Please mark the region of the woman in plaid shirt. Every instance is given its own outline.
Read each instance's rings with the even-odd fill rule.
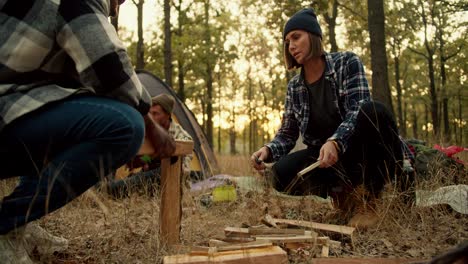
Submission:
[[[276,189],[298,195],[313,194],[325,197],[330,195],[334,198],[334,202],[343,213],[343,220],[349,219],[348,224],[360,228],[365,228],[377,223],[378,219],[373,204],[383,189],[386,180],[395,176],[399,162],[403,160],[404,145],[399,137],[397,128],[392,115],[382,104],[372,101],[363,66],[358,56],[351,52],[327,53],[323,51],[322,40],[322,32],[313,9],[308,8],[299,11],[289,19],[285,26],[283,34],[284,42],[284,58],[288,69],[300,68],[301,72],[289,81],[281,127],[272,141],[253,153],[251,160],[254,168],[258,170],[266,169],[263,162],[276,162],[272,168],[274,176],[274,185]],[[317,161],[320,161],[319,168],[308,173],[291,188],[290,184],[298,172]],[[290,154],[300,134],[307,148]]]

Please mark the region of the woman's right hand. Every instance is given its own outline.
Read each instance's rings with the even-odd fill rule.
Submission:
[[[266,167],[264,161],[269,159],[270,151],[268,147],[264,146],[252,154],[251,159],[251,163],[252,167],[256,169],[258,171],[264,170]]]

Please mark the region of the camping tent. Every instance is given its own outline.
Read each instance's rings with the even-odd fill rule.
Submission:
[[[144,86],[148,91],[152,97],[163,93],[172,95],[176,100],[173,112],[173,119],[177,122],[192,136],[194,143],[194,153],[191,168],[192,172],[196,174],[195,178],[201,179],[210,177],[219,171],[217,161],[212,149],[209,145],[206,136],[191,111],[187,107],[178,97],[174,90],[171,88],[160,79],[158,77],[147,71],[139,70],[137,73],[138,77]]]

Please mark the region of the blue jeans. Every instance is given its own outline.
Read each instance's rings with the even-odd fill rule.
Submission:
[[[17,176],[21,176],[21,182],[10,195],[4,198],[0,206],[0,234],[4,234],[12,230],[62,207],[94,185],[102,178],[130,160],[137,152],[144,139],[144,122],[141,114],[131,107],[123,103],[110,99],[89,95],[80,95],[47,105],[40,109],[26,115],[8,125],[0,134],[0,179]]]

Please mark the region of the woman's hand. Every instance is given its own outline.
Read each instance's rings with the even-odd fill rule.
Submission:
[[[337,146],[338,146],[336,142],[334,141],[327,141],[321,148],[318,160],[322,161],[321,162],[319,167],[322,168],[327,168],[334,165],[339,159]]]
[[[264,161],[268,159],[270,154],[270,151],[268,147],[264,146],[252,154],[251,159],[251,163],[252,167],[256,169],[258,171],[264,170],[266,167],[264,163]]]

